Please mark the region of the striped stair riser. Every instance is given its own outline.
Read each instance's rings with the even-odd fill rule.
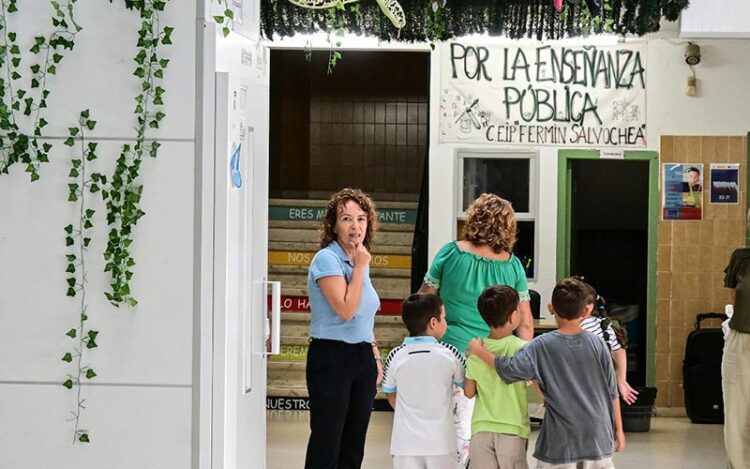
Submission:
[[[304,296],[282,296],[280,303],[282,313],[310,312],[310,305],[309,298]],[[379,315],[400,315],[401,311],[401,300],[387,299],[381,299],[381,306],[377,313]],[[269,294],[267,301],[269,310],[272,306],[272,296]],[[309,318],[304,319],[309,323]]]
[[[325,202],[319,202],[314,206],[288,205],[273,205],[269,207],[269,212],[268,217],[270,221],[320,221],[325,215]],[[417,210],[414,208],[392,208],[378,207],[376,211],[379,223],[413,225],[416,221]]]
[[[307,277],[309,268],[309,266],[303,265],[269,265],[269,276],[286,274],[291,275],[297,275]],[[405,281],[410,281],[411,275],[411,270],[405,269],[392,269],[370,268],[370,278],[388,277],[405,279]]]
[[[268,365],[268,372],[269,380],[273,377],[283,375],[290,375],[297,376],[303,384],[305,380],[304,371],[309,345],[305,344],[289,345],[282,344],[280,348],[280,354],[271,356]],[[378,347],[384,361],[388,354],[393,347]]]
[[[284,249],[283,246],[271,246],[268,252],[268,260],[269,266],[280,265],[286,265],[309,266],[316,252],[316,246],[309,246],[307,250]],[[411,269],[411,248],[410,248],[399,249],[403,252],[391,253],[371,253],[370,267],[384,269]]]
[[[316,229],[284,228],[269,228],[269,242],[306,243],[310,243],[318,245],[320,242],[320,232]],[[394,246],[411,246],[413,242],[413,233],[407,232],[385,232],[381,231],[376,234],[372,244],[373,247]]]
[[[374,287],[380,298],[404,300],[410,293],[410,282],[404,279],[392,278],[372,278],[371,280]],[[306,292],[307,288],[307,278],[302,276],[294,275],[274,275],[270,280],[280,281],[283,289],[301,290]],[[307,295],[298,295],[302,297]]]

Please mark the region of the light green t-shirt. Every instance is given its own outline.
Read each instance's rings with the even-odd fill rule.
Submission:
[[[497,285],[504,285],[512,287],[518,292],[520,301],[529,301],[528,285],[524,269],[519,259],[513,254],[508,260],[492,260],[460,249],[454,240],[443,246],[436,255],[424,279],[425,284],[437,289],[445,305],[448,330],[441,340],[454,346],[462,353],[466,354],[466,349],[471,339],[478,337],[486,337],[489,333],[489,328],[480,316],[477,307],[477,299],[486,287]]]
[[[529,438],[530,430],[526,385],[523,380],[510,385],[504,383],[497,374],[494,368],[491,368],[476,356],[468,356],[466,378],[476,381],[477,389],[477,395],[472,420],[471,431],[472,435],[481,432],[492,432],[519,436],[523,438]],[[484,338],[484,345],[492,354],[509,357],[513,356],[526,342],[514,335],[501,339]]]

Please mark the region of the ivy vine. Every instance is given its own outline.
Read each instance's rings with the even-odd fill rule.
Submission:
[[[102,185],[106,184],[106,177],[99,173],[87,171],[87,164],[96,159],[97,142],[86,142],[86,131],[93,131],[97,123],[90,118],[89,110],[80,112],[78,126],[69,128],[69,135],[64,144],[73,148],[77,140],[80,144],[80,154],[72,159],[68,176],[74,181],[68,184],[69,192],[68,201],[78,205],[78,216],[75,224],[69,224],[64,228],[66,245],[70,250],[67,255],[67,296],[79,298],[77,326],[67,331],[66,335],[75,341],[68,352],[63,355],[62,361],[72,365],[72,370],[62,384],[69,389],[75,389],[77,398],[76,408],[71,412],[74,423],[74,442],[89,443],[89,431],[80,428],[81,414],[85,407],[82,395],[82,384],[84,380],[90,380],[97,376],[92,366],[84,362],[84,350],[98,347],[96,341],[99,331],[85,328],[89,315],[89,306],[87,302],[87,271],[86,267],[87,251],[91,240],[90,231],[93,226],[92,219],[95,211],[89,207],[87,195],[100,192]]]
[[[47,107],[47,101],[50,92],[46,89],[48,76],[56,74],[58,66],[62,60],[64,50],[72,50],[75,43],[75,36],[83,28],[74,20],[74,5],[77,0],[61,1],[50,1],[53,11],[51,22],[54,30],[47,36],[36,36],[30,51],[36,56],[36,62],[29,66],[29,85],[32,92],[22,87],[22,56],[16,33],[9,29],[9,16],[18,11],[18,0],[0,0],[0,68],[6,73],[0,74],[0,174],[8,174],[10,168],[17,163],[24,164],[31,181],[39,180],[39,168],[42,163],[48,162],[52,144],[38,141],[42,136],[42,129],[49,123],[41,116],[41,110]],[[23,131],[21,124],[27,124],[30,131]]]
[[[136,65],[133,74],[141,80],[141,92],[135,97],[136,133],[136,143],[123,145],[109,184],[102,194],[106,202],[107,213],[106,217],[109,228],[107,245],[104,253],[105,271],[111,274],[110,291],[105,292],[107,299],[115,306],[126,304],[132,307],[137,304],[130,285],[136,263],[130,251],[133,240],[133,228],[145,213],[139,208],[144,186],[138,180],[144,155],[157,156],[160,143],[156,141],[147,142],[146,134],[149,129],[158,129],[166,114],[161,110],[165,89],[159,85],[170,60],[159,57],[158,46],[172,44],[171,37],[174,27],[160,25],[160,16],[169,0],[125,0],[126,7],[140,12],[141,26],[138,33],[137,52],[134,58]]]
[[[222,33],[224,37],[228,36],[231,31],[230,26],[233,26],[234,18],[234,12],[226,4],[226,0],[216,0],[219,5],[224,4],[225,8],[222,14],[218,15],[214,15],[213,18],[217,24],[222,25]]]

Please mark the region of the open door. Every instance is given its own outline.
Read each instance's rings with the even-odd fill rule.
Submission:
[[[658,155],[654,152],[625,152],[620,159],[602,159],[597,151],[564,150],[560,152],[559,177],[558,277],[581,274],[607,300],[611,317],[618,320],[628,332],[628,382],[639,385],[653,385],[655,361],[653,326],[655,322],[655,275],[657,207],[658,201],[656,182],[658,175]]]

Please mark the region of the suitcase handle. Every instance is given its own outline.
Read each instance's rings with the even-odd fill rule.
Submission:
[[[727,315],[723,313],[716,313],[710,312],[712,313],[701,313],[696,316],[695,329],[700,329],[700,324],[702,320],[709,319],[719,319],[724,320],[729,319]]]

